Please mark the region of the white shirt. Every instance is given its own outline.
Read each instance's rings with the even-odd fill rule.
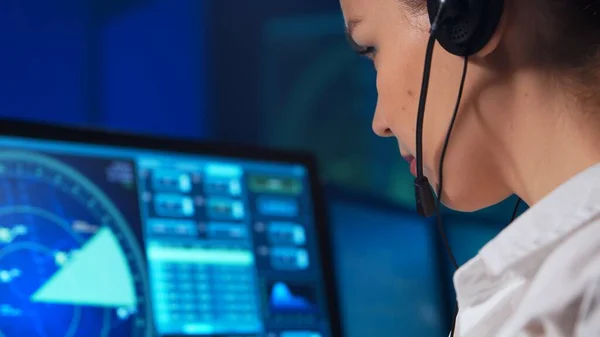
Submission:
[[[600,337],[600,163],[568,180],[526,212],[480,250],[479,254],[459,269],[454,276],[454,283],[460,308],[454,337],[538,337]]]

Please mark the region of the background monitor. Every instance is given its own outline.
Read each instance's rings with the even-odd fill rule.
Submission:
[[[453,253],[459,265],[462,265],[477,255],[480,249],[502,231],[506,227],[507,223],[500,223],[496,220],[491,220],[483,218],[479,218],[466,214],[452,214],[444,216],[444,223],[448,240]]]
[[[434,228],[427,220],[386,200],[330,187],[327,194],[335,249],[340,302],[345,333],[349,337],[375,336],[380,337],[415,336],[447,336],[449,314],[447,310],[444,281],[444,273],[439,267],[439,252],[436,242]]]
[[[337,336],[335,303],[330,280],[327,240],[316,214],[321,214],[312,161],[308,157],[188,143],[169,140],[3,121],[0,125],[0,336],[61,336],[143,337],[157,335],[311,337]]]
[[[477,255],[480,249],[484,246],[502,231],[506,227],[508,223],[501,223],[497,220],[474,216],[470,214],[451,213],[444,216],[444,224],[447,238],[453,254],[456,259],[457,263],[461,266]],[[447,268],[448,273],[446,286],[452,299],[456,298],[453,282],[453,276],[454,272],[453,268]],[[444,260],[449,264],[449,259],[445,256]],[[454,300],[451,304],[453,309]]]

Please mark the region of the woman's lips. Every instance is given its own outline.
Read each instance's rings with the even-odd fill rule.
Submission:
[[[415,157],[411,155],[406,155],[408,156],[403,156],[403,157],[409,164],[411,174],[416,177],[416,162]]]

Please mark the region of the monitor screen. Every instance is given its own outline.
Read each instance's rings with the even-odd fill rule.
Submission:
[[[492,222],[471,217],[468,214],[464,215],[460,215],[449,216],[444,219],[447,237],[449,241],[450,246],[458,264],[462,265],[477,255],[480,249],[502,231],[503,225],[498,224],[498,221]]]
[[[313,215],[312,195],[308,170],[300,164],[192,154],[136,148],[0,136],[0,336],[83,337],[128,337],[181,335],[210,336],[331,337],[331,327],[317,229]]]
[[[380,337],[415,336],[447,336],[448,314],[446,310],[444,291],[439,268],[439,257],[430,223],[413,213],[384,201],[363,196],[336,191],[328,194],[328,199],[336,261],[340,303],[345,333],[349,337],[375,336]]]
[[[461,266],[477,255],[479,251],[483,247],[497,235],[501,232],[505,225],[497,222],[499,220],[490,220],[483,218],[477,218],[470,214],[451,214],[444,217],[444,222],[447,239],[453,254],[459,266]],[[453,281],[454,268],[447,268],[447,288],[453,299],[456,298]],[[446,257],[445,261],[450,261]],[[450,305],[454,306],[454,302]]]

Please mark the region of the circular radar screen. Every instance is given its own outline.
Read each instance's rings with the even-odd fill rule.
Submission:
[[[121,212],[110,197],[118,198],[120,202],[130,197],[132,208],[137,210],[134,178],[130,177],[129,189],[106,179],[106,173],[113,164],[110,160],[80,157],[59,157],[24,151],[0,151],[0,337],[111,337],[126,336],[139,337],[152,335],[143,255],[139,243]],[[96,172],[96,178],[90,178],[91,172]]]

